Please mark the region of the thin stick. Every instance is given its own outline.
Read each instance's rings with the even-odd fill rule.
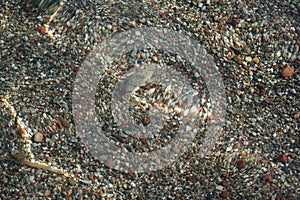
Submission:
[[[29,166],[31,167],[40,169],[50,171],[58,174],[63,175],[69,178],[73,178],[73,179],[77,180],[73,174],[70,174],[62,169],[59,169],[51,166],[45,163],[43,163],[36,161],[32,162],[31,160],[31,162],[24,160],[19,162],[21,162],[21,164],[27,165],[25,166]]]
[[[54,31],[50,31],[49,29],[49,25],[59,11],[63,6],[66,1],[67,3],[67,0],[62,0],[59,4],[59,6],[58,7],[50,17],[46,24],[45,23],[41,29],[41,32],[45,34],[47,34],[47,36],[54,40],[55,38],[52,33]]]
[[[61,9],[65,2],[67,2],[67,0],[62,0],[59,4],[59,6],[58,7],[50,17],[47,23],[45,24],[49,24],[53,19],[56,15],[60,9]]]
[[[31,150],[29,135],[26,127],[22,120],[17,114],[13,106],[9,104],[9,103],[5,98],[1,99],[1,100],[6,108],[10,111],[11,114],[16,120],[17,125],[20,130],[22,136],[25,149],[31,161],[27,161],[25,157],[21,156],[16,156],[17,159],[11,159],[14,161],[21,164],[32,167],[36,168],[50,171],[59,174],[61,174],[69,178],[73,178],[77,181],[79,179],[74,176],[74,175],[67,172],[61,169],[56,168],[49,165],[35,160],[34,156]]]
[[[20,130],[22,136],[25,149],[28,155],[31,160],[34,160],[34,155],[32,153],[30,144],[29,135],[25,127],[25,125],[21,119],[17,114],[13,106],[10,105],[6,99],[2,99],[2,101],[5,107],[9,110],[11,114],[16,120],[17,125]]]

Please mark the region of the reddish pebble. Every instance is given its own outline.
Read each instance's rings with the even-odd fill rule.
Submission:
[[[42,26],[40,29],[40,33],[45,34],[49,33],[48,32],[48,28],[46,26]]]
[[[70,126],[70,124],[66,119],[62,118],[61,118],[61,120],[60,120],[63,126],[67,128],[71,127]]]
[[[297,119],[300,117],[300,112],[299,112],[295,114],[294,113],[294,118]]]
[[[138,200],[143,200],[143,197],[139,195],[138,198]]]
[[[288,159],[287,155],[283,154],[277,157],[277,158],[280,162],[285,163],[289,162],[288,161]]]
[[[292,158],[296,158],[297,156],[297,154],[295,153],[291,153],[290,156]]]
[[[273,180],[270,174],[266,174],[268,175],[264,175],[266,176],[264,177],[266,182],[272,183],[273,181]]]
[[[220,197],[225,199],[226,198],[228,197],[228,192],[227,191],[223,191],[220,193]]]
[[[6,38],[5,41],[7,42],[9,42],[13,39],[11,38]]]
[[[57,120],[56,124],[61,130],[63,127],[62,123],[58,121]]]
[[[243,63],[243,59],[239,56],[235,56],[234,59],[235,62],[239,64],[242,64]]]
[[[223,180],[221,183],[222,186],[227,187],[228,185],[228,183],[227,182]]]
[[[90,180],[94,182],[95,181],[95,177],[91,174],[89,174],[88,177]]]
[[[143,144],[147,144],[147,138],[140,138],[140,140]]]
[[[269,183],[272,183],[273,181],[272,177],[268,177],[267,180]]]
[[[246,166],[246,161],[242,159],[243,160],[239,160],[237,163],[237,167],[240,169],[247,167]]]
[[[168,14],[164,13],[160,15],[162,16],[161,17],[165,20],[169,17],[166,15]]]
[[[288,67],[287,67],[283,70],[282,74],[284,77],[288,77],[293,75],[294,73],[294,68]]]

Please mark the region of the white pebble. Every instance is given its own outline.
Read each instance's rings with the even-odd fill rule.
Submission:
[[[110,24],[106,26],[108,27],[107,28],[110,30],[114,27]]]
[[[216,190],[223,190],[223,186],[219,185],[217,185],[216,188]]]
[[[246,63],[247,61],[249,64],[252,60],[252,58],[248,56],[245,58]]]

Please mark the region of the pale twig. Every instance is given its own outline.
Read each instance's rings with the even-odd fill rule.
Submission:
[[[10,112],[14,119],[16,119],[16,122],[21,134],[25,148],[26,151],[28,155],[31,160],[34,160],[34,156],[31,151],[30,141],[29,139],[29,135],[25,127],[25,125],[21,119],[17,114],[13,106],[10,105],[6,99],[2,99],[2,101],[4,105]]]
[[[17,156],[14,157],[17,159],[8,159],[27,166],[50,171],[59,174],[66,176],[66,177],[75,179],[76,181],[79,179],[74,176],[74,175],[67,172],[61,169],[56,168],[49,165],[35,160],[33,153],[31,151],[29,135],[26,127],[22,120],[17,114],[13,106],[9,104],[9,103],[5,98],[1,99],[1,100],[6,108],[8,109],[13,117],[16,121],[18,127],[21,133],[25,147],[26,152],[31,160],[29,161],[26,160],[26,156],[21,155]]]
[[[59,4],[59,5],[55,11],[53,13],[48,20],[43,26],[40,30],[41,33],[45,34],[49,37],[54,40],[55,38],[52,33],[54,31],[50,31],[49,29],[49,25],[59,11],[63,6],[66,1],[67,3],[67,0],[62,0]]]

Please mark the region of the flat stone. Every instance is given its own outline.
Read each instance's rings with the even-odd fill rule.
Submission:
[[[42,142],[44,138],[43,134],[39,133],[36,133],[34,136],[33,140],[35,141],[33,142]]]

